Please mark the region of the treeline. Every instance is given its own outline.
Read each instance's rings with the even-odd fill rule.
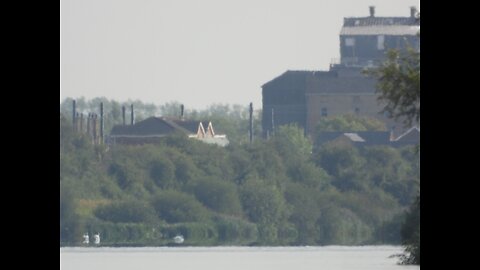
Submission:
[[[60,231],[62,245],[79,245],[85,232],[100,232],[104,245],[169,245],[176,234],[184,235],[186,245],[320,245],[401,244],[400,229],[404,219],[404,212],[412,202],[419,189],[419,159],[414,146],[398,149],[382,146],[356,148],[347,144],[329,144],[313,148],[311,141],[303,136],[303,130],[290,126],[279,127],[275,135],[268,140],[257,138],[251,145],[241,140],[235,142],[232,136],[244,137],[237,130],[248,129],[247,116],[211,112],[211,116],[232,123],[229,146],[224,148],[179,136],[167,137],[158,145],[121,146],[92,145],[83,135],[73,133],[69,114],[60,116],[60,184],[61,188]]]
[[[102,97],[88,99],[82,98],[75,99],[77,113],[83,113],[85,118],[90,113],[100,114],[100,103],[103,102],[104,110],[104,122],[105,134],[109,134],[114,125],[118,125],[123,123],[122,114],[122,106],[126,107],[126,123],[130,124],[130,107],[133,103],[135,114],[135,121],[139,122],[149,117],[156,116],[180,117],[181,113],[181,103],[174,101],[159,105],[143,102],[139,100],[128,100],[124,102],[120,102]],[[227,134],[228,138],[235,143],[243,143],[248,141],[249,104],[240,105],[238,104],[231,105],[227,104],[213,104],[203,110],[197,110],[186,107],[184,113],[186,119],[193,120],[212,121],[216,132],[219,133]],[[72,106],[73,98],[65,98],[60,105],[60,112],[67,118],[72,118],[73,108]],[[261,134],[261,123],[258,121],[254,121],[254,134]],[[257,120],[261,114],[261,110],[255,109],[254,116]]]

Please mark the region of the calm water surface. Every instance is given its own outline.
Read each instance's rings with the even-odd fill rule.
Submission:
[[[109,248],[105,247],[93,248],[60,248],[60,265],[62,270],[104,270],[108,269],[121,270],[131,269],[138,270],[168,269],[183,270],[261,270],[269,269],[282,270],[292,269],[297,270],[348,270],[352,269],[361,270],[401,270],[420,269],[420,266],[403,266],[395,264],[398,259],[388,257],[402,252],[402,248],[394,246],[365,246],[359,247],[337,246],[327,246],[325,247],[158,247],[136,248]]]

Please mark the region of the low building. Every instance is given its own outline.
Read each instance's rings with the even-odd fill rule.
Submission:
[[[196,139],[209,144],[216,144],[222,146],[226,146],[229,142],[225,134],[216,134],[212,124],[210,121],[201,121],[178,119],[163,117],[151,117],[131,125],[117,125],[113,127],[110,134],[107,138],[107,143],[111,145],[120,144],[134,144],[157,143],[164,137],[176,134],[181,134],[193,139]]]
[[[408,145],[418,145],[420,142],[420,129],[417,127],[412,127],[404,133],[397,137],[394,137],[392,132],[384,131],[370,131],[348,132],[321,132],[316,139],[316,145],[319,146],[326,143],[337,142],[335,143],[350,144],[356,146],[366,146],[383,145],[395,147],[400,147]]]

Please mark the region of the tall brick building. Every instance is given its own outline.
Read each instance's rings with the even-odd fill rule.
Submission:
[[[306,134],[312,134],[317,123],[322,117],[349,113],[361,116],[373,117],[385,122],[388,128],[395,128],[398,134],[404,130],[401,123],[396,123],[381,113],[384,106],[377,102],[376,85],[376,80],[366,76],[361,72],[364,68],[376,66],[384,60],[386,51],[390,49],[404,50],[409,46],[419,51],[419,38],[417,34],[420,29],[420,22],[416,15],[416,9],[411,7],[409,17],[375,17],[374,7],[370,7],[370,16],[357,18],[345,18],[340,34],[340,61],[331,65],[329,71],[287,71],[262,86],[263,104],[262,127],[265,136],[274,132],[275,128],[281,125],[295,123],[304,129]]]

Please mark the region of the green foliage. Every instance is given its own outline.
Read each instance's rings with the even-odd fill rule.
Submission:
[[[400,213],[396,215],[390,220],[385,221],[379,226],[377,228],[375,233],[376,235],[377,243],[381,244],[388,243],[396,245],[401,245],[401,227],[404,220],[404,213]]]
[[[322,214],[318,222],[322,233],[322,244],[329,245],[333,244],[348,245],[360,245],[368,243],[373,232],[371,228],[360,219],[355,213],[348,209],[335,206],[323,208]]]
[[[176,182],[174,181],[175,173],[175,167],[173,163],[169,159],[162,157],[158,157],[151,162],[150,167],[150,175],[156,184],[163,189],[172,188],[174,187]]]
[[[168,241],[161,232],[165,226],[164,224],[140,223],[116,223],[95,219],[90,219],[84,231],[90,234],[89,235],[99,232],[101,236],[101,242],[102,246],[132,246],[147,245],[151,246],[158,245],[165,245]]]
[[[362,169],[365,164],[365,160],[356,147],[349,145],[339,145],[325,144],[316,155],[316,163],[327,171],[329,175],[333,176],[332,184],[336,187],[343,191],[346,191],[354,189],[365,190],[367,185],[364,173]]]
[[[363,169],[367,172],[367,177],[376,186],[395,197],[402,205],[406,206],[412,201],[413,197],[412,197],[417,187],[416,185],[416,181],[410,181],[411,179],[409,175],[412,168],[412,163],[402,158],[401,153],[396,149],[386,146],[373,146],[375,147],[363,148],[364,153],[363,154],[366,158],[366,163]]]
[[[265,183],[257,179],[249,179],[241,188],[241,199],[244,210],[250,220],[258,224],[259,236],[259,242],[266,244],[276,243],[278,234],[277,225],[287,216],[287,210],[284,198],[278,189]]]
[[[401,229],[402,243],[405,247],[406,255],[404,255],[402,259],[402,263],[407,264],[420,264],[420,196],[418,195],[416,199],[410,208],[406,215],[406,217]]]
[[[304,130],[293,124],[291,125],[284,125],[279,127],[275,134],[274,141],[276,148],[285,160],[289,161],[292,159],[296,159],[302,161],[307,159],[311,156],[312,152],[313,146],[311,142],[308,138],[304,136]]]
[[[386,103],[384,110],[397,119],[403,119],[405,124],[410,125],[415,120],[418,124],[420,120],[420,53],[410,48],[406,54],[401,54],[399,51],[393,50],[388,51],[387,60],[378,68],[367,72],[378,79],[377,91],[380,93],[380,100]]]
[[[409,49],[406,54],[402,54],[398,51],[392,50],[388,52],[387,60],[378,68],[366,72],[378,79],[377,92],[380,93],[380,100],[386,103],[384,110],[390,114],[395,119],[402,119],[406,125],[411,125],[413,122],[420,123],[420,53],[413,49]],[[410,211],[407,215],[407,220],[402,229],[402,241],[406,247],[407,254],[403,259],[404,263],[420,264],[420,236],[419,225],[420,213],[419,208],[420,194],[417,199],[411,207]],[[419,171],[419,166],[414,171]],[[419,176],[413,177],[419,179]]]
[[[401,222],[399,215],[415,196],[419,180],[419,155],[411,148],[367,147],[358,149],[348,145],[328,144],[312,153],[311,141],[303,136],[303,131],[294,126],[281,126],[270,140],[256,139],[252,145],[242,139],[225,147],[210,145],[178,135],[165,137],[157,144],[135,145],[93,145],[89,138],[73,132],[70,118],[60,114],[60,156],[61,214],[60,225],[62,245],[79,245],[84,232],[101,232],[104,245],[169,245],[176,234],[188,235],[185,243],[189,245],[293,245],[398,243]],[[198,118],[210,117],[227,120],[240,132],[248,114],[243,106],[235,107],[215,105],[207,115],[195,111]],[[112,101],[109,113],[118,119],[122,104]],[[80,107],[88,108],[89,101],[79,100]],[[141,110],[148,112],[148,106]]]
[[[76,204],[74,194],[72,190],[64,185],[60,184],[60,242],[64,244],[78,244],[81,239],[81,235],[83,234],[84,226],[83,222],[80,217],[76,212]]]
[[[248,148],[230,144],[227,148],[229,151],[229,163],[232,169],[233,178],[234,182],[238,185],[242,184],[247,178],[252,177],[255,173],[254,165],[252,161],[251,155]]]
[[[190,222],[186,223],[179,223],[162,227],[161,231],[164,238],[167,239],[169,244],[173,243],[172,238],[178,235],[183,235],[185,239],[184,245],[212,245],[216,243],[218,238],[218,233],[214,224],[210,223],[202,222]]]
[[[250,159],[248,167],[248,173],[242,181],[246,181],[249,177],[250,178],[262,179],[262,181],[278,188],[280,188],[284,185],[286,172],[285,163],[282,158],[275,149],[275,145],[270,142],[267,143],[263,142],[256,142],[254,146],[248,148]]]
[[[277,188],[273,187],[258,179],[249,179],[241,188],[241,199],[244,210],[250,219],[251,220],[256,223],[276,224],[285,214],[286,208],[284,199],[281,193]]]
[[[236,186],[231,182],[224,181],[220,180],[210,179],[202,179],[195,185],[194,189],[194,193],[197,199],[201,202],[207,207],[219,213],[223,213],[236,216],[242,216],[242,208],[238,194]]]
[[[255,224],[236,217],[228,217],[222,215],[214,218],[218,233],[219,241],[226,244],[233,245],[243,245],[252,243],[258,240],[258,230]]]
[[[329,185],[330,177],[327,172],[323,169],[316,166],[311,162],[304,162],[294,166],[289,166],[287,173],[289,177],[292,181],[301,183],[302,185],[315,190],[320,190]]]
[[[309,245],[314,245],[318,243],[321,238],[319,228],[316,223],[319,218],[321,213],[319,205],[317,200],[318,192],[310,187],[296,183],[290,183],[287,187],[285,193],[285,199],[292,208],[291,214],[288,220],[293,223],[298,232],[297,235],[296,244]]]
[[[131,200],[129,201],[121,201],[101,206],[95,209],[95,216],[103,220],[118,223],[131,223],[154,222],[156,219],[156,215],[155,211],[152,206],[144,202]]]
[[[191,195],[173,190],[167,190],[159,193],[153,200],[153,205],[157,213],[158,217],[170,223],[187,222],[204,222],[210,219],[209,214],[207,209]]]
[[[88,113],[95,113],[100,116],[100,103],[103,102],[104,110],[104,126],[106,134],[110,133],[111,130],[114,125],[122,124],[122,106],[126,106],[126,122],[130,123],[130,105],[134,104],[135,116],[136,121],[140,121],[156,114],[158,110],[157,106],[151,103],[144,103],[138,100],[128,100],[124,102],[118,102],[114,100],[110,100],[104,97],[99,97],[88,100],[85,97],[75,98],[76,102],[76,109],[78,113],[83,113],[86,120]],[[72,103],[73,99],[69,97],[63,100],[60,105],[60,112],[64,115],[71,121],[72,111]]]
[[[194,163],[191,159],[191,158],[185,155],[180,156],[182,157],[177,158],[174,160],[175,170],[175,178],[180,184],[185,185],[195,180],[195,179],[200,173],[198,169]]]
[[[352,114],[345,114],[343,115],[336,115],[332,116],[322,117],[315,127],[315,134],[320,134],[318,133],[323,132],[330,131],[328,132],[337,131],[349,132],[366,131],[385,131],[386,127],[384,123],[378,119],[366,117],[357,116]]]

